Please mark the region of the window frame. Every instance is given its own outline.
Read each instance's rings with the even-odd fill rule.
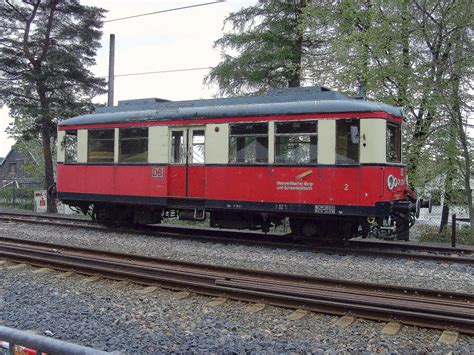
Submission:
[[[228,152],[228,164],[249,165],[268,165],[270,160],[270,131],[269,133],[270,126],[268,121],[261,122],[249,122],[229,123]],[[266,154],[265,161],[257,161],[257,153],[255,156],[255,161],[251,162],[237,161],[238,152],[236,149],[235,161],[232,161],[231,156],[232,149],[231,148],[232,138],[234,137],[240,138],[253,137],[256,139],[260,137],[263,137],[267,139],[266,146]],[[232,128],[236,126],[243,126],[246,125],[266,125],[266,133],[246,134],[239,133],[237,134],[232,134]]]
[[[201,128],[190,128],[188,132],[188,139],[190,139],[189,145],[190,153],[188,165],[205,165],[205,145],[206,141],[205,134],[205,127]],[[202,147],[202,162],[195,162],[194,159],[195,147],[199,147],[197,146]],[[195,136],[202,136],[203,138],[203,142],[201,143],[195,143],[194,140]],[[202,135],[195,135],[195,132],[202,132]]]
[[[402,128],[402,124],[395,122],[386,120],[386,125],[385,134],[386,150],[385,159],[386,163],[393,164],[403,164],[402,147],[402,134],[403,136]],[[398,136],[396,139],[398,141],[394,143],[396,148],[398,144],[397,154],[398,152],[399,159],[398,161],[394,160],[388,160],[388,155],[389,151],[388,148],[389,144],[388,139],[388,134],[389,126],[391,126],[397,128]]]
[[[16,162],[9,161],[8,163],[8,167],[7,172],[8,177],[12,178],[14,177],[18,177],[18,162],[14,161]],[[13,166],[13,170],[11,169]]]
[[[361,119],[359,118],[343,118],[341,119],[335,119],[335,137],[334,135],[335,141],[334,147],[335,149],[335,165],[350,166],[360,165],[361,163]],[[351,143],[353,144],[357,144],[357,161],[353,162],[338,162],[338,122],[354,122],[352,121],[357,121],[358,125],[358,139],[359,139],[357,143]],[[345,158],[350,158],[346,156]]]
[[[64,152],[64,164],[77,164],[78,162],[78,156],[79,152],[78,147],[79,149],[78,140],[78,130],[65,130],[63,141],[62,143]],[[71,135],[70,132],[75,132],[76,141],[75,154],[75,160],[68,160],[67,139],[68,135]]]
[[[274,121],[274,133],[273,131],[274,140],[273,144],[274,146],[273,153],[274,159],[273,161],[275,165],[297,165],[299,166],[318,165],[318,140],[319,120],[312,119],[310,120],[284,121]],[[316,137],[316,151],[315,162],[296,163],[284,162],[277,162],[277,137],[291,137],[294,136],[306,136],[310,137],[310,141],[307,143],[305,142],[304,144],[310,144],[310,153],[311,151],[311,137]],[[315,131],[312,133],[277,133],[277,126],[280,124],[291,124],[294,123],[305,123],[314,124]]]
[[[135,164],[139,165],[148,164],[149,152],[149,126],[140,126],[138,127],[118,127],[118,138],[117,136],[118,143],[118,157],[117,163],[126,165]],[[138,141],[142,139],[146,140],[145,148],[146,147],[145,155],[145,159],[142,161],[130,161],[122,160],[122,141]],[[145,130],[146,134],[143,136],[139,136],[122,138],[122,130]]]
[[[115,162],[115,128],[96,128],[92,129],[88,129],[87,132],[87,164],[99,164],[97,165],[106,164],[114,164]],[[91,161],[90,158],[90,150],[91,138],[90,134],[93,132],[98,131],[106,131],[104,130],[108,130],[112,131],[112,139],[109,138],[105,139],[95,139],[98,140],[112,140],[112,144],[113,148],[112,153],[112,159],[110,162],[109,160],[105,161]]]

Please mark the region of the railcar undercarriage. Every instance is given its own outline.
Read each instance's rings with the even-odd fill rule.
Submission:
[[[169,209],[158,206],[142,206],[108,203],[99,203],[72,201],[65,201],[93,218],[96,222],[107,226],[118,227],[138,227],[153,224],[158,224],[169,218],[177,217],[181,220],[194,221],[204,221],[208,219],[211,228],[260,230],[266,233],[271,229],[282,225],[288,219],[292,236],[296,239],[324,244],[339,243],[355,237],[361,237],[365,238],[370,235],[379,238],[405,240],[409,239],[409,230],[414,224],[420,208],[431,207],[430,201],[422,201],[418,200],[414,202],[403,201],[393,206],[391,215],[387,217],[355,216],[340,216],[318,215],[309,217],[304,215],[290,216],[283,214],[276,214],[247,211],[229,211],[215,210],[211,211],[187,209]]]

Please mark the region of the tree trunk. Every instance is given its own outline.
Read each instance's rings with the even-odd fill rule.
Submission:
[[[46,94],[46,87],[43,82],[37,82],[36,88],[40,103],[41,111],[41,115],[40,119],[41,125],[41,133],[43,152],[45,175],[45,189],[47,189],[55,183],[53,162],[51,148],[51,135],[50,131],[51,123],[51,118],[49,114],[49,106]],[[47,212],[57,213],[56,202],[54,198],[47,198]],[[36,69],[37,73],[41,73],[41,65],[37,65]]]
[[[303,30],[301,24],[301,19],[303,15],[304,9],[306,6],[306,0],[303,0],[297,4],[296,16],[296,20],[295,22],[296,28],[294,29],[297,33],[297,37],[294,43],[294,52],[295,56],[291,69],[292,71],[288,79],[288,87],[300,87],[301,85],[302,66],[303,48],[303,43],[304,37]]]
[[[464,162],[464,187],[467,197],[467,206],[469,214],[471,232],[474,236],[474,216],[472,192],[470,184],[471,176],[471,163],[468,144],[464,128],[461,107],[460,89],[463,66],[464,36],[465,36],[464,29],[460,26],[454,37],[455,45],[455,50],[452,68],[452,112],[451,116],[457,128],[457,131],[462,148],[462,155]]]
[[[54,176],[54,172],[52,156],[51,147],[51,138],[49,130],[48,124],[43,122],[41,132],[43,151],[44,164],[45,174],[45,190],[55,183]],[[57,211],[56,203],[55,199],[48,197],[47,202],[47,211],[49,212],[56,213]]]

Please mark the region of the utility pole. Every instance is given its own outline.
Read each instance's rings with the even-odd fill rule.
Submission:
[[[114,75],[115,53],[115,34],[110,34],[109,58],[109,64],[108,85],[108,106],[113,106],[114,104]]]

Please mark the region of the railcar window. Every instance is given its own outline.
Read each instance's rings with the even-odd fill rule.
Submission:
[[[114,129],[104,129],[102,130],[88,130],[88,162],[114,162]]]
[[[399,124],[396,124],[387,122],[386,137],[386,162],[394,162],[401,163],[401,128]]]
[[[359,162],[359,143],[360,121],[355,119],[351,120],[336,120],[336,164],[354,164]]]
[[[204,160],[205,138],[205,134],[204,130],[193,130],[192,133],[192,163],[195,164],[204,164]]]
[[[67,163],[73,163],[77,162],[77,131],[66,131],[65,134],[64,139],[65,161]]]
[[[186,151],[184,137],[184,131],[180,130],[181,131],[172,131],[171,142],[171,163],[178,164],[185,164],[186,162]]]
[[[268,162],[268,123],[250,123],[248,124],[236,124],[230,126],[229,155],[229,162],[234,163],[264,163]]]
[[[276,130],[275,135],[275,163],[294,164],[304,164],[317,163],[317,122],[284,122],[284,123],[275,123]]]
[[[119,162],[133,162],[137,163],[142,162],[147,162],[148,158],[148,127],[140,127],[136,128],[119,128]]]

